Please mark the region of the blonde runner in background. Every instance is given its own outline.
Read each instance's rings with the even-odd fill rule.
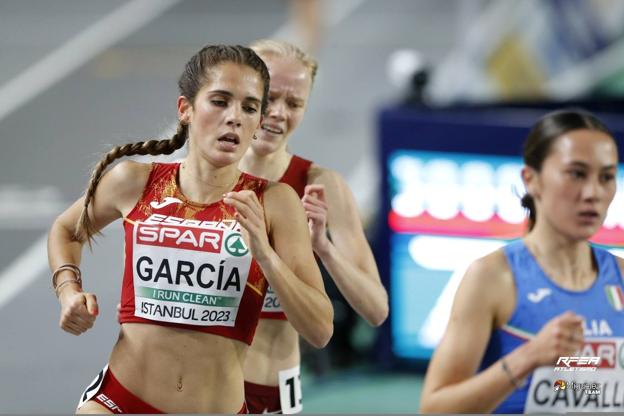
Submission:
[[[304,116],[317,68],[317,61],[290,43],[271,40],[258,40],[250,46],[266,62],[271,78],[267,115],[239,166],[244,171],[259,177],[290,184],[301,197],[307,215],[313,249],[350,305],[372,326],[379,326],[388,316],[388,296],[382,285],[373,255],[365,237],[353,195],[342,177],[337,173],[290,153],[287,148],[288,141]],[[246,399],[251,412],[257,413],[270,412],[297,413],[302,409],[299,338],[288,311],[284,309],[281,295],[269,287],[257,332],[245,363]]]

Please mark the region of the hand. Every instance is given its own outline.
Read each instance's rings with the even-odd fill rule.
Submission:
[[[302,201],[308,221],[313,249],[318,254],[326,251],[329,246],[330,242],[326,235],[328,206],[325,200],[325,186],[320,185],[306,185]]]
[[[60,327],[65,331],[77,336],[90,329],[93,325],[98,314],[98,306],[95,294],[82,292],[68,287],[60,293],[59,299],[61,304],[61,308]]]
[[[269,257],[269,253],[272,249],[268,239],[267,230],[265,222],[264,210],[257,197],[253,191],[245,190],[242,191],[225,193],[224,203],[233,207],[236,209],[235,219],[240,223],[243,228],[243,238],[249,247],[252,256],[259,262]]]
[[[580,350],[584,342],[583,328],[582,326],[583,318],[570,311],[568,311],[550,320],[528,344],[528,346],[536,367],[547,365],[555,365],[560,356],[573,356],[576,352]]]

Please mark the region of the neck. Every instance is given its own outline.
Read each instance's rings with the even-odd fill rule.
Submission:
[[[552,231],[546,230],[544,226],[539,227],[537,225],[525,238],[525,243],[544,271],[551,279],[564,288],[575,290],[587,289],[595,281],[597,268],[593,260],[590,246],[586,240],[571,240]]]
[[[273,181],[278,181],[283,175],[288,167],[292,157],[293,156],[284,149],[265,155],[259,155],[250,147],[245,154],[239,164],[240,169],[255,176],[267,179]]]
[[[179,172],[179,184],[180,190],[185,197],[194,202],[205,204],[213,203],[221,199],[224,193],[231,191],[234,187],[240,175],[240,172],[235,164],[224,166],[226,167],[215,167],[207,162],[203,161],[198,161],[190,157],[188,157],[182,161]]]

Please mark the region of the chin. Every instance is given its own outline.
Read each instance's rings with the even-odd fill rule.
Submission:
[[[600,227],[593,226],[589,227],[579,227],[574,230],[572,230],[569,234],[573,240],[581,241],[584,240],[588,240],[592,238],[598,231]]]
[[[261,156],[266,156],[271,154],[275,152],[278,148],[277,144],[271,143],[263,139],[259,138],[253,141],[251,145],[255,153]]]
[[[238,164],[241,158],[240,155],[231,153],[233,154],[222,154],[212,158],[211,162],[214,166],[219,168],[234,164]]]

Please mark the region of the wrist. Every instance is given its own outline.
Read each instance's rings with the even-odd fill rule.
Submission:
[[[524,385],[528,376],[538,367],[534,347],[530,341],[523,344],[503,357],[504,362],[510,371],[517,384]]]
[[[332,252],[332,244],[328,239],[324,239],[323,243],[319,242],[313,244],[313,250],[317,256],[321,258],[323,260],[327,259],[331,256]]]
[[[526,370],[528,373],[532,371],[539,366],[535,349],[533,343],[530,341],[523,344],[516,349],[511,353],[513,353],[521,358],[522,368]]]
[[[265,275],[271,270],[273,269],[277,255],[273,249],[269,248],[270,249],[266,249],[262,255],[254,255],[253,257],[263,271]]]
[[[75,281],[67,281],[68,283],[63,285],[63,286],[58,288],[57,295],[60,303],[63,304],[65,300],[69,298],[78,293],[83,292],[81,285]]]

